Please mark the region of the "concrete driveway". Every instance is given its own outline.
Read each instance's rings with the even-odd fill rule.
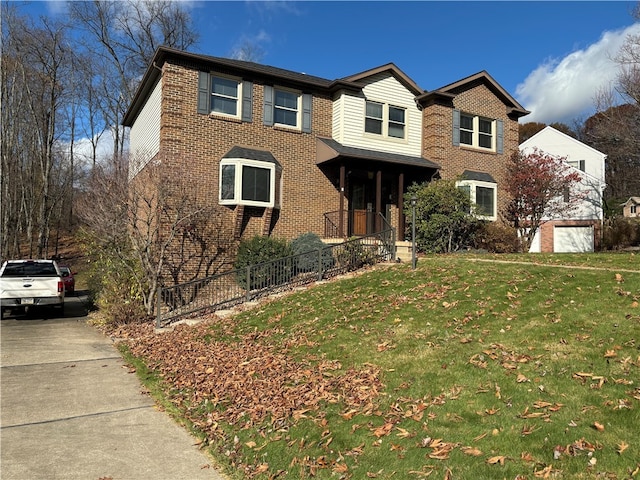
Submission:
[[[157,410],[152,399],[141,392],[141,387],[136,376],[129,372],[111,341],[87,324],[82,296],[67,298],[65,318],[47,318],[45,311],[24,315],[11,315],[1,321],[0,378],[1,399],[0,418],[0,477],[4,480],[72,479],[93,480],[146,480],[151,479],[184,480],[222,480],[226,478],[214,470],[208,457],[196,448],[194,438],[165,414]]]

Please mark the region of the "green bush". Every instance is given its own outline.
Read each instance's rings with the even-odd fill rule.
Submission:
[[[354,270],[366,265],[374,265],[376,259],[375,252],[365,246],[360,242],[352,238],[348,241],[342,244],[338,250],[337,257],[338,264],[342,267],[346,267],[350,270]]]
[[[447,180],[436,180],[428,183],[414,184],[409,187],[404,200],[405,214],[411,222],[412,216],[411,197],[415,195],[417,200],[416,207],[416,243],[419,251],[432,253],[448,253],[471,247],[473,243],[473,239],[480,222],[470,213],[473,207],[467,193],[456,187],[455,181]],[[411,225],[408,226],[410,233]]]
[[[324,243],[316,233],[309,232],[303,234],[292,240],[291,247],[294,255],[298,255],[296,258],[296,271],[301,273],[306,272],[317,271],[320,257],[322,272],[334,266],[334,260],[330,250]],[[322,252],[320,255],[318,251]]]
[[[141,292],[135,278],[139,268],[133,255],[127,255],[130,250],[130,244],[124,240],[121,244],[101,243],[89,235],[81,235],[80,239],[86,255],[90,260],[87,271],[88,298],[91,310],[95,308],[100,309],[100,315],[103,319],[101,323],[115,326],[130,323],[136,323],[150,320],[145,310]]]
[[[281,284],[288,282],[293,274],[293,263],[291,259],[280,262],[273,262],[273,260],[291,256],[293,252],[290,244],[284,239],[256,235],[250,239],[241,241],[234,267],[239,270],[237,276],[238,284],[243,288],[253,290]],[[251,266],[250,273],[250,284],[247,283],[247,266]]]

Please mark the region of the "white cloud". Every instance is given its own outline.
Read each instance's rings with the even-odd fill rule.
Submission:
[[[542,122],[546,123],[561,122],[569,123],[574,119],[593,112],[595,94],[602,88],[609,88],[614,85],[618,70],[614,59],[627,35],[640,35],[640,22],[621,30],[605,32],[597,42],[582,50],[578,50],[561,59],[550,59],[534,70],[516,89],[516,96],[521,104],[532,113],[525,118],[525,122]]]
[[[261,61],[265,54],[265,46],[271,42],[271,38],[269,34],[263,30],[260,30],[256,35],[242,35],[234,46],[229,54],[230,57],[239,60],[259,62]]]

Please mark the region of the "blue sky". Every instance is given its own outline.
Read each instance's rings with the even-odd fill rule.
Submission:
[[[617,67],[612,60],[627,34],[640,35],[640,22],[635,23],[631,13],[637,2],[623,1],[558,2],[554,1],[443,2],[321,1],[286,2],[274,1],[183,1],[191,11],[201,42],[191,51],[216,56],[233,56],[240,45],[246,42],[258,47],[262,54],[261,63],[331,79],[336,79],[393,62],[425,90],[432,90],[483,70],[487,71],[532,114],[520,121],[563,122],[570,124],[575,120],[584,120],[593,112],[594,96],[600,87],[612,87]],[[56,15],[64,8],[59,2],[34,3],[28,10]]]

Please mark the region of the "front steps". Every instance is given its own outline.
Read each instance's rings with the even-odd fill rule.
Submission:
[[[411,263],[412,257],[412,243],[409,241],[396,241],[396,257],[397,261],[404,263]],[[341,239],[331,238],[326,238],[322,241],[328,245],[332,245],[341,243],[345,240]]]

